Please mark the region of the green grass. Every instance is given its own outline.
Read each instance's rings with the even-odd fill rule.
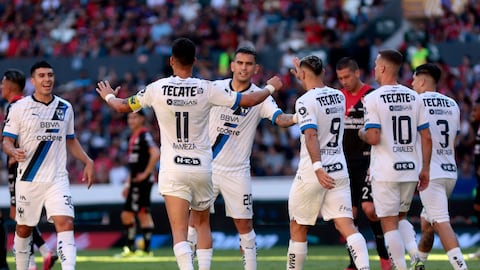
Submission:
[[[171,270],[178,269],[172,249],[168,248],[154,250],[155,255],[153,258],[145,259],[119,259],[113,258],[113,255],[120,252],[120,249],[100,250],[79,251],[77,255],[77,265],[76,269],[81,270],[148,270],[152,269]],[[304,267],[305,270],[312,269],[344,269],[348,262],[345,249],[341,246],[310,246],[308,252],[308,257]],[[285,269],[286,263],[286,255],[287,247],[276,247],[271,249],[258,251],[258,270],[274,270]],[[211,269],[243,270],[241,258],[238,250],[215,250]],[[430,256],[426,266],[427,270],[434,270],[453,269],[448,261],[447,257],[442,250],[434,250]],[[371,270],[380,270],[378,259],[374,250],[369,250],[370,256]],[[472,260],[467,262],[469,269],[480,269],[480,260]],[[8,261],[10,265],[10,269],[15,269],[13,258],[9,256]],[[37,265],[41,270],[41,259],[37,254]],[[57,270],[61,269],[60,265],[57,261],[53,269]],[[465,254],[475,251],[471,248],[463,250]]]

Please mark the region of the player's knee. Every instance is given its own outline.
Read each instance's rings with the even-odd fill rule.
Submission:
[[[378,220],[378,217],[376,216],[375,209],[373,203],[362,203],[362,209],[368,219],[372,221]]]
[[[22,238],[26,238],[30,236],[32,234],[33,228],[26,225],[18,225],[17,223],[16,227],[16,231],[15,231],[18,236]]]
[[[240,234],[244,234],[249,232],[253,230],[253,223],[251,219],[234,219],[234,223],[237,229],[237,230]]]
[[[59,232],[68,231],[72,231],[74,228],[74,224],[73,219],[72,217],[64,216],[58,216],[56,217],[52,217],[54,221],[55,226],[57,233]]]

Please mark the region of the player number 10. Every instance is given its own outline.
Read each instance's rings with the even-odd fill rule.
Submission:
[[[402,115],[404,116],[392,116],[392,122],[393,134],[394,144],[408,144],[412,143],[411,119],[409,116]]]

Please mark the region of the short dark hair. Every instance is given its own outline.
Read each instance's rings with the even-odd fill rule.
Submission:
[[[21,71],[17,69],[7,69],[4,73],[4,78],[9,81],[15,84],[19,87],[22,92],[24,88],[26,83],[26,79],[24,73]]]
[[[234,54],[236,56],[238,53],[247,54],[254,56],[254,59],[256,62],[257,58],[257,54],[256,50],[252,47],[248,46],[244,46],[237,48]]]
[[[302,58],[299,63],[300,67],[306,67],[312,71],[313,71],[315,75],[319,75],[322,73],[323,69],[323,63],[321,59],[317,56],[313,55],[309,55]]]
[[[429,76],[433,78],[436,84],[437,83],[438,83],[440,79],[441,75],[441,71],[439,67],[436,65],[432,63],[427,63],[421,65],[416,68],[414,73],[415,75],[419,75],[424,74]]]
[[[32,66],[30,70],[30,74],[33,75],[33,74],[37,69],[42,68],[49,68],[53,69],[53,68],[49,63],[44,60],[41,60],[32,65]]]
[[[337,62],[336,66],[336,70],[341,70],[347,68],[353,71],[359,70],[359,68],[358,64],[355,59],[354,59],[351,57],[343,57]]]
[[[379,54],[381,58],[388,62],[393,64],[398,67],[399,67],[402,65],[403,61],[403,56],[399,51],[392,49],[386,49],[388,50],[383,50],[379,51]]]
[[[196,47],[195,45],[190,39],[182,37],[177,39],[173,41],[172,46],[172,55],[175,59],[179,61],[180,64],[186,66],[193,65],[195,61],[196,53]]]

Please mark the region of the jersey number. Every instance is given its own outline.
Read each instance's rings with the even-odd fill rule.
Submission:
[[[189,140],[188,135],[189,131],[188,129],[189,113],[187,112],[175,112],[176,124],[176,128],[177,142],[188,142]],[[182,133],[182,129],[183,127],[183,131]]]
[[[410,116],[399,116],[397,119],[397,116],[392,116],[392,120],[393,134],[394,144],[408,144],[412,143],[412,139],[411,120]]]
[[[339,138],[341,123],[341,119],[339,118],[333,118],[331,122],[330,133],[335,136],[327,144],[328,147],[337,147]]]
[[[440,146],[443,148],[447,148],[449,145],[449,126],[447,121],[445,120],[437,120],[436,125],[440,127],[442,125],[443,125],[443,129],[440,130],[440,134],[443,135],[444,139],[444,142],[440,142]]]

